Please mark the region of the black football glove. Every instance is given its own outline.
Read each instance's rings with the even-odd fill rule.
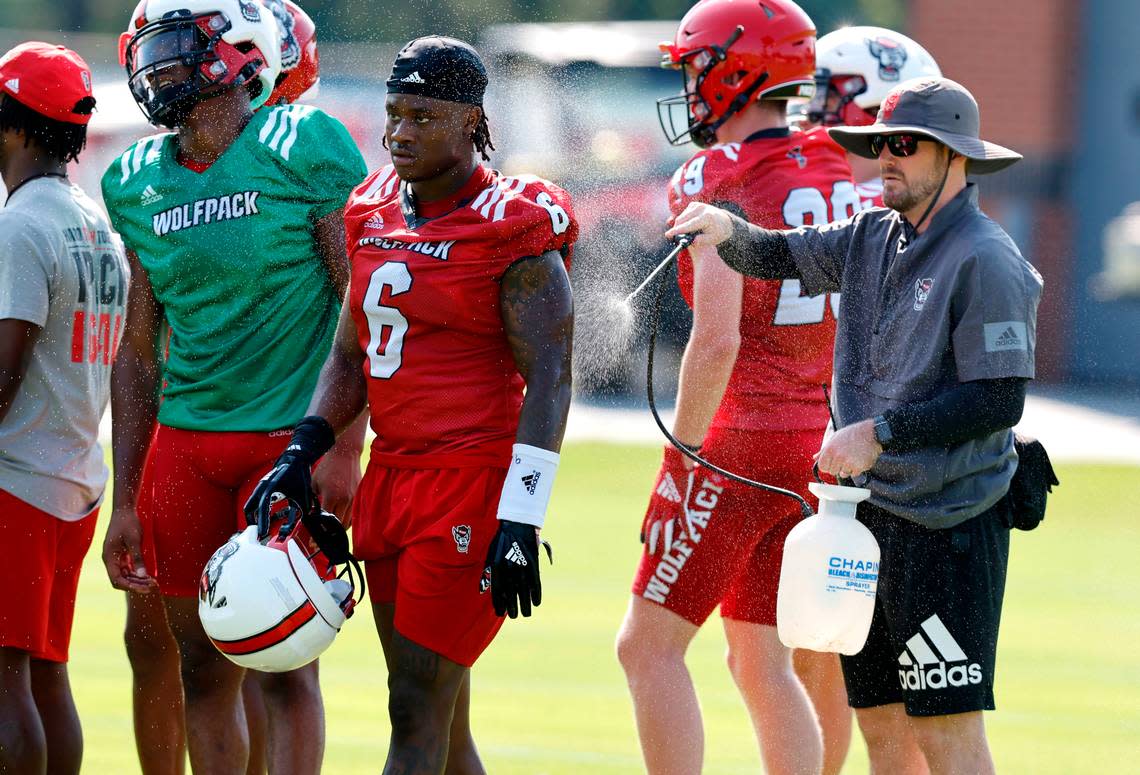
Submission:
[[[498,530],[491,543],[487,555],[484,579],[489,579],[493,607],[498,616],[508,615],[516,619],[520,611],[524,617],[531,616],[531,605],[538,606],[541,602],[541,586],[538,562],[538,541],[536,529],[533,525],[500,519]],[[542,541],[543,545],[551,562],[552,556],[549,543]]]
[[[283,536],[289,533],[299,517],[309,514],[316,507],[316,500],[312,489],[311,468],[335,443],[335,433],[324,417],[310,416],[303,419],[295,426],[290,443],[276,461],[273,468],[261,479],[244,506],[247,524],[258,524],[258,539],[263,540],[268,536],[272,519],[272,505],[283,498],[298,512],[288,516],[282,529]]]

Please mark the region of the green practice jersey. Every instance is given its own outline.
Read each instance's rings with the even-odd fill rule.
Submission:
[[[215,431],[266,431],[290,426],[304,415],[336,326],[340,302],[317,251],[314,228],[318,220],[344,206],[350,191],[367,175],[363,159],[342,123],[311,106],[289,105],[259,111],[225,153],[205,171],[198,173],[177,162],[175,134],[161,134],[139,140],[114,161],[101,180],[104,198],[113,225],[141,262],[171,330],[159,422],[178,429]]]

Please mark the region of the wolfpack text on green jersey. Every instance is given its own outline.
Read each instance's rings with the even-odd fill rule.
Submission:
[[[361,155],[342,124],[312,106],[290,105],[260,110],[221,157],[200,174],[178,163],[176,135],[160,134],[138,141],[112,163],[103,178],[103,194],[111,219],[129,249],[137,254],[171,330],[159,419],[164,425],[191,430],[226,431],[267,431],[292,425],[303,416],[335,329],[340,302],[318,253],[314,231],[316,222],[344,206],[351,189],[367,174]]]
[[[170,232],[218,221],[240,218],[259,214],[256,202],[260,192],[256,191],[244,191],[236,193],[202,199],[168,209],[156,214],[152,218],[153,228],[156,236],[162,236]]]

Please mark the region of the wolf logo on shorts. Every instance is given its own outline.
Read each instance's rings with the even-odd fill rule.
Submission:
[[[452,534],[458,552],[464,554],[468,554],[471,535],[471,529],[469,525],[457,525],[452,528]]]

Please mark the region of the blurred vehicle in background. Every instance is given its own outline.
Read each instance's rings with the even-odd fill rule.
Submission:
[[[1127,298],[1140,299],[1140,200],[1127,206],[1121,215],[1111,221],[1105,226],[1103,242],[1104,252],[1104,267],[1102,272],[1092,278],[1092,290],[1101,300],[1111,300]]]

